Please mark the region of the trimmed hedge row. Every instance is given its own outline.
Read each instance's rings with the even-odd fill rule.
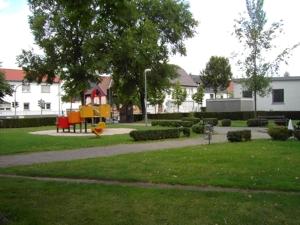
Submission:
[[[227,137],[228,141],[232,142],[236,142],[249,141],[251,140],[251,130],[241,130],[237,131],[228,131],[227,133]]]
[[[151,119],[160,120],[164,120],[171,119],[169,120],[182,119],[183,117],[187,117],[191,116],[191,113],[194,117],[201,118],[216,118],[219,120],[225,119],[238,120],[247,120],[253,118],[253,112],[251,111],[249,112],[204,112],[182,113],[166,113],[152,114],[148,114],[148,118]],[[284,116],[285,118],[292,119],[300,119],[300,111],[258,111],[257,114],[259,116]],[[139,121],[143,119],[143,117],[141,114],[137,114],[133,116],[135,121]]]
[[[157,121],[152,121],[151,124],[153,126],[159,126],[176,127],[193,127],[191,126],[195,123],[191,121],[187,121],[171,120],[155,120]]]
[[[153,130],[135,130],[130,132],[129,134],[135,141],[150,140],[155,140],[171,138],[179,138],[180,136],[180,130],[175,128],[171,129]]]
[[[206,124],[210,124],[214,126],[217,126],[218,124],[218,119],[216,118],[203,118],[203,122]]]
[[[192,117],[186,117],[182,118],[182,121],[190,121],[194,123],[195,124],[199,123],[201,120],[200,118]]]
[[[221,125],[224,127],[230,127],[231,125],[231,120],[229,119],[224,119],[221,121]]]
[[[300,130],[295,130],[294,133],[294,137],[298,140],[300,141]]]
[[[199,123],[197,124],[196,124],[192,126],[192,130],[194,133],[203,134],[204,132],[204,128],[203,124]]]
[[[14,119],[16,118],[10,119],[0,119],[0,128],[13,128],[32,127],[47,126],[51,125],[55,125],[56,119],[56,117],[39,117],[35,118],[20,118]]]
[[[266,119],[249,119],[247,122],[247,126],[250,127],[260,127],[267,126],[268,124],[268,120]]]

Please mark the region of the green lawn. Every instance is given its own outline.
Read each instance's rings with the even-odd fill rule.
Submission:
[[[300,141],[288,141],[284,142],[267,140],[260,140],[243,143],[238,143],[216,144],[163,151],[133,154],[73,161],[52,163],[3,169],[0,172],[37,176],[70,177],[89,178],[115,180],[138,181],[161,183],[200,185],[212,185],[228,187],[235,187],[257,189],[292,190],[300,191]]]
[[[104,146],[118,144],[128,144],[135,142],[130,138],[128,134],[105,136],[95,137],[97,136],[83,137],[70,137],[41,135],[37,135],[29,134],[29,132],[43,130],[52,129],[56,129],[53,125],[48,127],[21,128],[0,129],[0,155],[6,155],[11,154],[32,152],[45,151],[61,150],[81,148],[87,147]],[[148,129],[165,129],[161,127],[152,127],[150,126],[146,127],[142,125],[135,124],[131,125],[114,124],[107,126],[113,128],[130,128],[139,130]]]
[[[214,225],[218,224],[243,225],[265,224],[272,225],[298,225],[300,220],[300,197],[281,194],[255,194],[221,193],[214,192],[205,193],[190,191],[149,189],[99,185],[93,184],[76,184],[14,179],[0,178],[0,218],[6,225],[125,225],[162,225],[166,224],[179,225]]]

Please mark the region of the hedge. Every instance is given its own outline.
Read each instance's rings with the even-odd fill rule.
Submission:
[[[279,126],[275,127],[271,127],[268,129],[268,133],[274,141],[275,140],[280,140],[284,141],[288,139],[291,135],[288,129],[287,128],[287,127],[282,126]]]
[[[247,126],[252,127],[260,127],[267,126],[268,124],[268,120],[266,119],[249,119],[247,122]]]
[[[181,119],[185,117],[190,117],[192,113],[192,115],[197,118],[216,118],[219,120],[225,119],[238,120],[247,120],[253,118],[254,113],[252,112],[254,111],[249,111],[245,112],[202,112],[180,113],[166,113],[152,114],[148,114],[148,118],[150,119],[159,120],[176,120]],[[257,111],[257,116],[283,116],[288,119],[300,119],[300,111]],[[136,114],[135,113],[134,118],[135,121],[139,121],[143,119],[143,116],[140,114]]]
[[[298,140],[300,140],[300,129],[296,129],[294,132],[294,137]]]
[[[195,124],[199,123],[201,120],[200,118],[192,117],[186,117],[182,118],[182,121],[190,121],[194,123]]]
[[[206,124],[210,124],[214,126],[217,126],[218,124],[218,119],[216,118],[203,118],[203,122]]]
[[[13,128],[32,127],[47,126],[51,125],[55,125],[56,119],[56,117],[37,117],[35,118],[26,118],[0,119],[0,128]]]
[[[249,141],[251,140],[251,130],[241,130],[237,131],[228,131],[227,133],[227,137],[228,141],[232,142],[236,142]]]
[[[203,134],[204,132],[204,125],[200,123],[199,123],[197,124],[196,124],[192,126],[192,130],[194,133]]]
[[[180,136],[180,130],[175,128],[171,129],[153,130],[135,130],[130,132],[129,134],[135,141],[150,140],[155,140],[171,138],[179,138]]]
[[[231,120],[229,119],[224,119],[221,121],[221,125],[224,127],[230,127],[231,125]]]
[[[170,120],[155,120],[157,121],[152,121],[151,124],[153,126],[159,126],[176,127],[192,127],[192,126],[194,123],[190,121],[186,121]]]

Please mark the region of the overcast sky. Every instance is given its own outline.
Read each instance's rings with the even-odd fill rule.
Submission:
[[[204,69],[206,63],[212,55],[224,56],[230,58],[234,52],[242,51],[242,49],[238,44],[237,39],[232,35],[233,29],[234,19],[239,18],[239,13],[245,12],[245,0],[189,0],[191,12],[193,13],[195,19],[199,21],[199,25],[195,37],[186,41],[187,52],[187,56],[181,56],[177,55],[170,58],[170,62],[178,65],[185,69],[188,73],[197,74]],[[27,18],[29,14],[27,3],[25,0],[0,0],[0,27],[1,31],[0,40],[0,63],[2,60],[2,67],[9,68],[17,68],[16,60],[16,56],[21,53],[21,49],[29,49],[33,47],[33,38],[30,31]],[[294,44],[300,42],[300,32],[299,28],[300,18],[300,0],[265,0],[265,10],[269,21],[274,22],[282,19],[284,24],[284,34],[279,37],[276,43],[279,49],[275,49],[274,54],[287,47],[291,47]],[[287,66],[283,64],[279,75],[282,75],[285,71],[289,72],[291,76],[300,76],[300,47],[294,50]],[[231,63],[233,68],[234,76],[242,76],[235,65],[235,60],[231,59]]]

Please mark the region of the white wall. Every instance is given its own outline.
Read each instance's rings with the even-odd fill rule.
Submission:
[[[273,80],[271,83],[271,88],[274,89],[284,89],[284,102],[282,103],[273,103],[272,90],[267,96],[263,97],[257,96],[257,110],[260,111],[300,111],[300,79],[298,80],[294,79],[296,80]],[[243,89],[242,85],[235,82],[234,83],[234,98],[242,98],[242,93]]]

